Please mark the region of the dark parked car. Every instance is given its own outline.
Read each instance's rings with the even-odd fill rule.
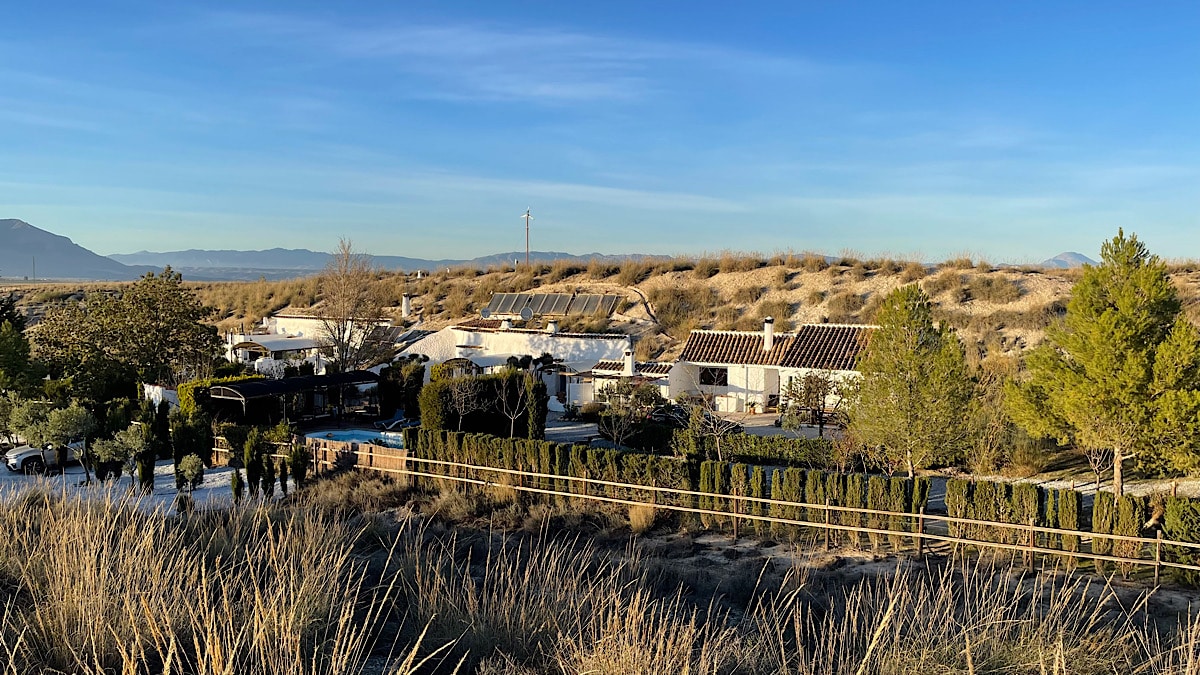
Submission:
[[[690,425],[692,411],[687,407],[675,404],[668,404],[654,409],[647,416],[646,420],[678,428],[685,428]],[[730,433],[744,433],[744,427],[738,423],[718,416],[707,410],[700,409],[700,413],[704,419],[705,426],[711,429],[717,429]]]

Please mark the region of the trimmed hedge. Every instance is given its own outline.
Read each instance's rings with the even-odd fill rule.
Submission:
[[[559,444],[542,440],[515,438],[510,439],[484,434],[472,434],[420,428],[405,430],[405,445],[414,456],[424,458],[562,476],[599,479],[611,481],[688,490],[693,488],[686,463],[676,458],[575,445]],[[555,480],[555,490],[582,492],[586,486],[565,480]],[[428,465],[422,470],[460,475],[456,468]],[[611,492],[616,489],[609,486],[604,491]]]
[[[525,371],[510,370],[504,372],[479,376],[468,375],[457,378],[433,380],[421,388],[418,398],[422,428],[434,430],[457,430],[460,425],[459,416],[454,408],[454,385],[466,378],[472,378],[480,383],[478,398],[485,402],[482,408],[462,415],[461,426],[464,433],[484,433],[507,438],[511,428],[514,436],[535,439],[544,438],[548,397],[545,384],[536,378],[528,377]],[[514,407],[522,403],[526,410],[514,421],[503,413],[498,403],[506,394]],[[511,379],[519,380],[515,386],[505,384]]]
[[[1200,542],[1200,500],[1177,497],[1168,497],[1166,501],[1163,528],[1165,538],[1177,541]],[[1164,560],[1191,565],[1200,565],[1200,549],[1195,549],[1177,546],[1167,546],[1163,548]],[[1200,572],[1178,569],[1171,569],[1171,576],[1177,582],[1194,587],[1200,586]]]
[[[1148,503],[1145,497],[1127,494],[1117,500],[1113,525],[1113,534],[1135,537],[1141,536],[1142,525],[1147,522],[1148,512]],[[1140,542],[1114,541],[1112,546],[1113,554],[1117,556],[1134,558],[1140,556],[1143,546]],[[1124,578],[1128,578],[1136,567],[1130,563],[1120,563],[1116,566]]]
[[[833,467],[832,442],[828,439],[791,438],[784,436],[758,436],[741,433],[724,435],[721,439],[721,457],[729,461],[750,464],[818,469],[827,469]],[[700,436],[687,429],[675,430],[669,448],[677,455],[698,459],[717,459],[716,440],[710,436]]]

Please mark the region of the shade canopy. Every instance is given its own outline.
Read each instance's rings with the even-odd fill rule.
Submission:
[[[290,394],[342,386],[377,383],[380,379],[377,375],[368,371],[352,371],[343,373],[289,377],[276,380],[255,380],[224,385],[213,386],[209,391],[211,398],[234,400],[244,402],[253,399]]]

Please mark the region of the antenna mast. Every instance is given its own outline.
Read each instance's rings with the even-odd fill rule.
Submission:
[[[529,233],[529,226],[530,222],[533,218],[531,214],[531,211],[528,207],[526,211],[522,216],[525,221],[526,254],[525,260],[527,269],[530,265],[530,256]]]

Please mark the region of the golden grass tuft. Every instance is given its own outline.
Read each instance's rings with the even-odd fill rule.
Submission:
[[[628,507],[628,517],[631,531],[636,534],[644,534],[652,529],[654,525],[658,515],[657,509],[651,506],[645,505],[632,505]]]

